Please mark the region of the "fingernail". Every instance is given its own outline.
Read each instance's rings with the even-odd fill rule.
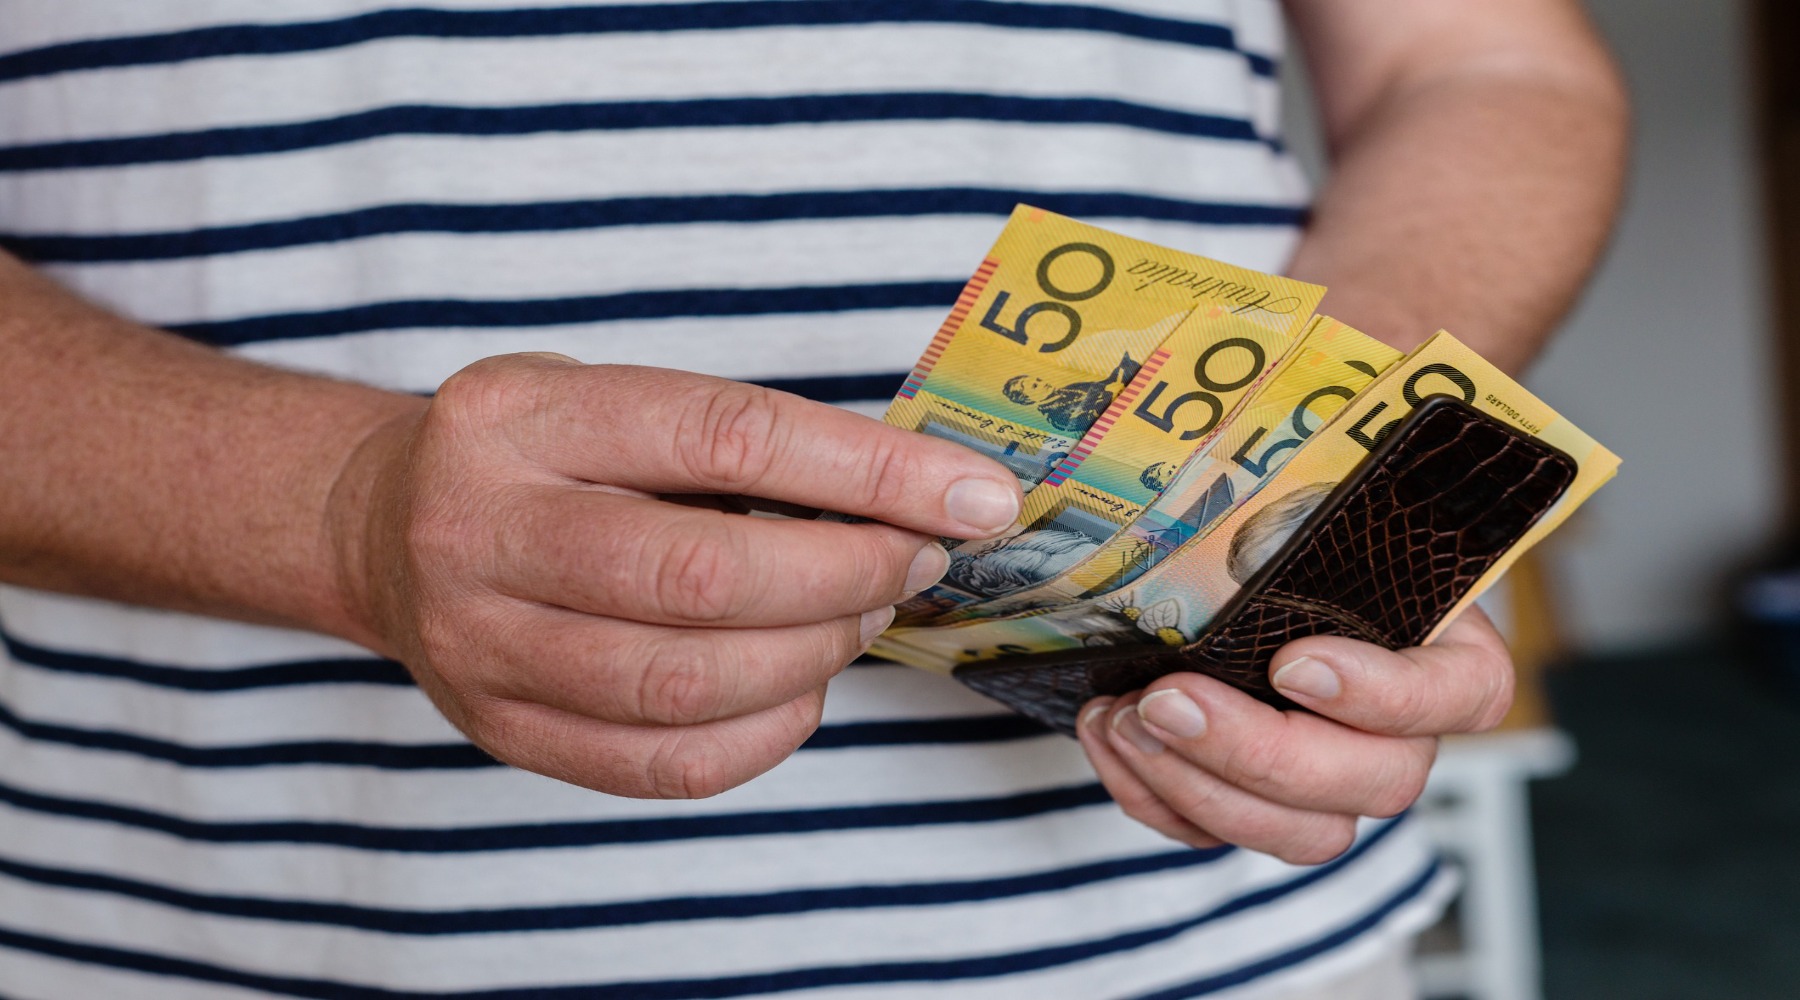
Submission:
[[[1110,710],[1113,703],[1113,699],[1099,699],[1084,712],[1078,724],[1079,728],[1099,729],[1098,721]]]
[[[991,479],[973,478],[956,481],[946,493],[944,501],[947,514],[985,536],[998,531],[1013,523],[1019,513],[1019,500],[1017,491],[1006,485]]]
[[[1114,714],[1112,722],[1112,729],[1143,754],[1156,754],[1162,752],[1165,748],[1163,743],[1154,737],[1144,726],[1136,711],[1125,711]]]
[[[1315,699],[1328,699],[1336,697],[1341,692],[1341,680],[1328,664],[1310,657],[1299,657],[1277,669],[1272,678],[1273,685],[1284,693],[1301,695]]]
[[[1182,692],[1175,690],[1161,690],[1146,695],[1137,706],[1140,717],[1145,721],[1175,736],[1190,739],[1203,735],[1207,726],[1205,715],[1196,703]]]
[[[939,544],[934,542],[925,546],[912,560],[903,586],[905,595],[909,597],[920,592],[941,580],[948,570],[950,561],[947,551]]]
[[[863,613],[860,622],[860,632],[863,645],[866,646],[874,641],[894,620],[896,610],[892,605]]]

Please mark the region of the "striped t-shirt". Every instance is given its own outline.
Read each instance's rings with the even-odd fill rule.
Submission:
[[[421,393],[475,358],[524,349],[703,371],[878,412],[1018,200],[1257,269],[1280,269],[1296,242],[1306,190],[1278,138],[1275,0],[1107,0],[1080,4],[962,0],[742,0],[507,7],[466,0],[395,9],[364,0],[142,0],[108,4],[15,0],[0,6],[0,243],[96,302],[252,358]],[[475,997],[1185,997],[1295,983],[1346,966],[1431,919],[1445,885],[1411,825],[1377,822],[1342,860],[1303,870],[1243,850],[1190,851],[1141,828],[1112,806],[1077,748],[936,676],[870,663],[832,682],[823,727],[789,762],[709,801],[625,801],[499,766],[465,743],[394,664],[326,637],[0,588],[0,995],[8,998]]]

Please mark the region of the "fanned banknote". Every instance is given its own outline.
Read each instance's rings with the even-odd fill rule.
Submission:
[[[889,407],[884,421],[965,444],[1007,465],[1027,488],[1043,480],[1070,452],[1159,345],[1191,312],[1219,307],[1263,328],[1291,333],[1309,315],[1324,291],[1320,287],[1240,268],[1136,240],[1039,209],[1019,206]]]
[[[943,671],[968,660],[1103,645],[1192,642],[1236,591],[1399,420],[1428,394],[1447,393],[1564,451],[1578,463],[1578,475],[1558,503],[1472,587],[1455,611],[1473,601],[1517,559],[1617,472],[1618,458],[1446,332],[1440,332],[1366,389],[1309,440],[1275,476],[1204,535],[1195,538],[1128,585],[1103,596],[1008,618],[977,620],[935,629],[900,630],[878,642],[876,652],[911,665]]]
[[[1295,346],[1214,437],[1179,467],[1169,485],[1132,521],[1075,565],[1040,584],[957,609],[926,623],[935,626],[976,618],[998,617],[1049,607],[1112,590],[1129,582],[1208,529],[1277,472],[1309,436],[1403,354],[1329,317],[1315,317]],[[896,631],[889,634],[902,641],[907,633]]]
[[[1286,333],[1253,323],[1218,306],[1190,315],[1158,348],[1067,457],[1026,496],[1018,523],[1002,537],[952,546],[950,571],[943,582],[900,606],[896,620],[906,625],[987,598],[1042,583],[1097,549],[1138,516],[1167,486],[1192,450],[1204,449],[1238,406],[1294,345]]]

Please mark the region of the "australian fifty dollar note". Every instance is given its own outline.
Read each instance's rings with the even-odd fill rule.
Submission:
[[[1007,465],[1027,489],[1042,481],[1069,454],[1156,349],[1195,309],[1225,308],[1259,326],[1291,335],[1312,311],[1323,288],[1236,267],[1123,236],[1043,210],[1020,205],[883,416],[885,422],[962,443]]]
[[[951,546],[951,567],[944,581],[900,605],[896,620],[904,625],[925,624],[948,611],[1040,583],[1083,558],[1140,515],[1167,486],[1190,454],[1205,446],[1269,372],[1289,354],[1295,343],[1286,332],[1264,326],[1217,305],[1191,313],[1154,352],[1072,451],[1026,497],[1017,523],[1003,536]]]
[[[881,640],[874,652],[917,666],[944,671],[969,660],[1092,646],[1142,643],[1179,645],[1194,641],[1218,611],[1400,419],[1427,395],[1447,393],[1564,451],[1577,462],[1578,474],[1561,499],[1474,585],[1444,621],[1448,622],[1505,572],[1519,556],[1556,527],[1618,470],[1618,458],[1449,334],[1440,332],[1377,380],[1316,433],[1255,495],[1240,503],[1211,531],[1194,539],[1124,588],[1056,608],[945,627],[897,632],[893,641]]]
[[[956,609],[928,623],[942,626],[974,618],[998,617],[1050,607],[1110,591],[1131,581],[1195,538],[1203,534],[1277,472],[1316,430],[1402,356],[1400,352],[1332,318],[1317,316],[1309,323],[1297,344],[1207,442],[1175,470],[1171,481],[1135,518],[1071,566],[1014,592]],[[889,636],[902,639],[906,633],[894,632]]]

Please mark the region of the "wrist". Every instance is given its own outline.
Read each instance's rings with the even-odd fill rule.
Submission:
[[[404,495],[401,482],[416,429],[428,404],[425,400],[405,398],[376,418],[353,444],[339,468],[327,496],[324,523],[326,560],[330,568],[331,606],[323,610],[322,629],[389,657],[399,656],[389,623],[394,619],[394,598],[401,590],[401,564],[388,556],[399,533],[400,502]]]

